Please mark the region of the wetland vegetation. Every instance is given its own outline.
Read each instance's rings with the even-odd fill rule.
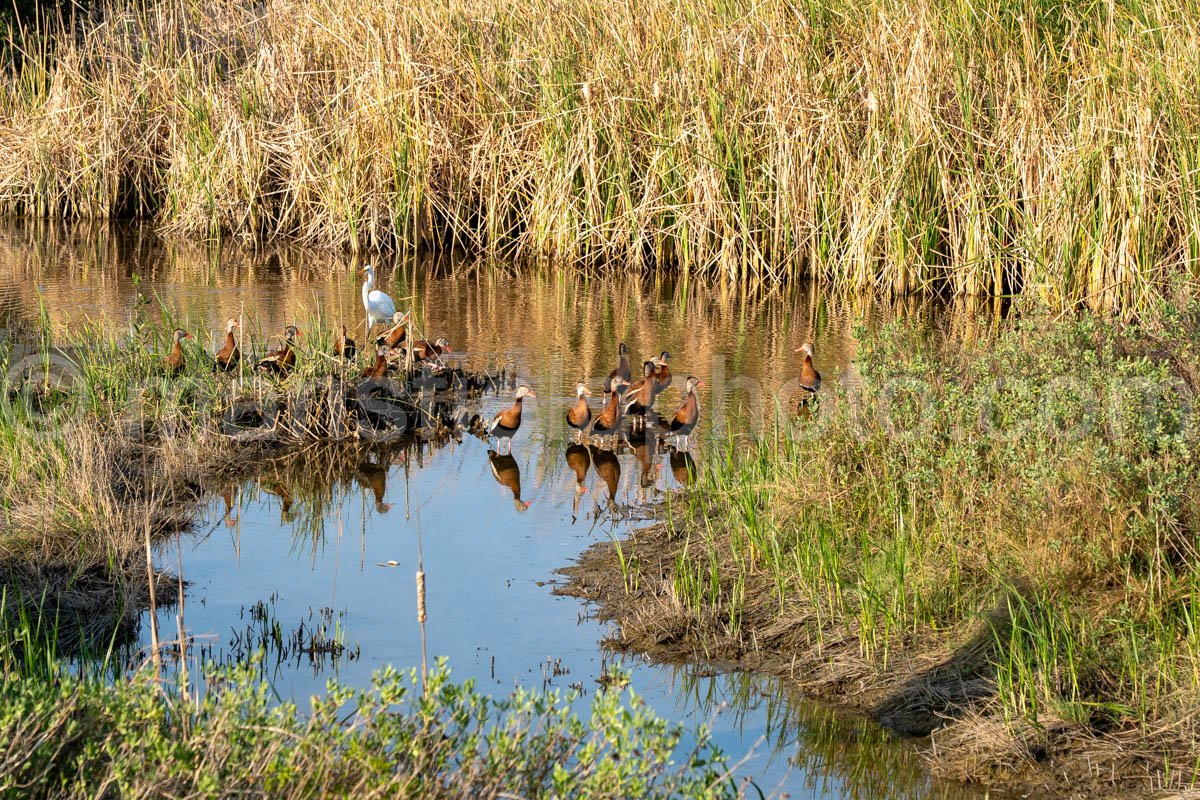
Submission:
[[[415,671],[382,670],[369,688],[355,689],[331,682],[324,697],[313,697],[308,709],[277,700],[251,666],[208,671],[203,695],[190,692],[186,681],[157,682],[149,667],[113,681],[102,667],[79,669],[54,655],[54,631],[7,621],[0,633],[0,743],[0,794],[6,797],[287,797],[452,798],[522,796],[617,798],[636,796],[720,798],[736,796],[723,758],[702,736],[690,751],[679,748],[684,730],[657,717],[636,697],[619,686],[594,694],[588,716],[578,716],[559,692],[517,692],[495,699],[480,692],[471,681],[455,683],[441,664],[419,681]]]
[[[699,659],[784,675],[808,693],[857,706],[892,728],[931,737],[924,750],[930,769],[942,775],[1055,796],[1144,796],[1149,790],[1190,788],[1200,769],[1196,699],[1200,686],[1200,554],[1197,550],[1200,430],[1194,414],[1200,305],[1183,299],[1128,327],[1094,317],[1030,312],[976,340],[935,343],[910,326],[891,326],[864,340],[860,384],[823,387],[819,409],[785,416],[772,432],[732,436],[717,445],[701,477],[666,522],[623,542],[598,545],[571,570],[570,592],[596,600],[621,627],[612,644],[670,659]]]
[[[1194,275],[1200,248],[1196,94],[1200,9],[1168,3],[933,2],[655,2],[634,12],[621,0],[573,4],[475,0],[460,2],[112,1],[78,8],[65,27],[14,31],[0,112],[0,209],[19,215],[78,218],[148,217],[183,235],[267,241],[282,237],[345,250],[465,248],[494,256],[553,259],[557,266],[605,264],[615,271],[659,265],[693,277],[750,282],[813,278],[844,290],[982,295],[1027,291],[1058,305],[1144,311],[1175,275]]]
[[[932,773],[1016,791],[1105,795],[1191,787],[1200,775],[1200,646],[1195,395],[1199,382],[1200,157],[1197,153],[1200,8],[1160,3],[785,2],[587,3],[169,0],[108,1],[8,30],[0,114],[0,212],[25,218],[144,219],[181,238],[253,245],[209,272],[212,286],[242,258],[249,284],[310,269],[340,276],[345,252],[460,253],[548,266],[531,296],[470,305],[464,325],[481,351],[507,352],[507,330],[480,321],[510,312],[545,340],[594,355],[630,335],[667,335],[654,316],[669,304],[698,320],[681,351],[712,372],[762,367],[783,385],[792,342],[751,343],[735,320],[736,346],[716,347],[704,324],[803,284],[841,298],[894,295],[1018,298],[1012,317],[933,336],[920,321],[899,321],[859,334],[812,404],[767,389],[737,425],[719,383],[702,401],[703,469],[655,528],[592,549],[570,573],[570,587],[619,623],[611,644],[621,649],[777,673],[810,694],[856,705],[887,726],[918,735]],[[0,564],[5,570],[4,792],[52,795],[212,792],[287,793],[403,791],[633,794],[644,777],[663,795],[733,792],[715,755],[668,763],[680,733],[604,691],[589,727],[556,701],[520,693],[494,702],[437,674],[431,695],[389,672],[372,691],[333,689],[308,712],[265,700],[266,684],[236,670],[213,674],[203,697],[146,677],[78,674],[59,658],[104,654],[133,633],[153,591],[168,603],[180,579],[149,566],[151,545],[188,526],[207,487],[307,438],[369,438],[380,431],[378,400],[441,437],[470,426],[457,408],[417,409],[403,397],[371,395],[369,426],[330,424],[348,404],[346,365],[310,358],[287,380],[212,374],[193,345],[180,381],[158,374],[177,312],[141,299],[125,331],[48,308],[4,365],[42,378],[0,398]],[[563,274],[679,281],[667,303],[600,303]],[[327,353],[336,323],[292,296],[253,340],[295,321]],[[326,250],[271,272],[265,254],[285,239]],[[816,301],[803,321],[775,309],[775,327],[815,338],[825,321]],[[496,479],[525,511],[518,462],[491,462]],[[603,462],[611,505],[622,473],[615,455]],[[654,454],[642,451],[640,489],[655,484]],[[696,300],[701,284],[721,287],[712,307]],[[44,620],[56,630],[52,646],[33,634]],[[638,757],[609,765],[612,748]]]
[[[265,660],[353,658],[330,608],[289,634],[264,604],[250,609],[250,621],[224,655],[199,646],[201,674],[189,673],[191,637],[183,617],[184,576],[155,572],[147,562],[153,544],[190,527],[208,487],[234,484],[250,470],[278,488],[286,519],[314,526],[330,501],[328,474],[365,469],[364,448],[383,452],[416,439],[439,443],[466,434],[445,375],[467,375],[452,368],[367,383],[369,396],[358,390],[357,366],[332,358],[303,358],[285,378],[256,372],[249,357],[232,374],[214,370],[209,356],[188,341],[180,371],[163,368],[174,325],[165,307],[148,312],[141,302],[128,331],[119,337],[99,326],[76,326],[56,338],[47,323],[32,351],[10,342],[3,399],[3,602],[0,606],[0,666],[4,712],[0,717],[0,795],[50,797],[186,795],[428,797],[531,796],[612,797],[734,797],[737,782],[706,733],[662,719],[626,689],[618,671],[592,695],[586,715],[577,710],[583,685],[569,693],[521,691],[493,698],[437,666],[429,676],[383,669],[366,689],[331,684],[304,709],[277,696]],[[156,604],[179,609],[177,639],[154,628],[144,659],[136,647],[139,617]],[[355,415],[360,404],[385,401],[401,409],[382,424]],[[362,477],[383,513],[385,465]],[[318,352],[330,350],[333,336],[308,319]],[[248,424],[230,410],[240,404],[258,410]],[[272,482],[269,474],[301,475],[302,485]],[[329,398],[345,394],[345,404],[332,416]],[[226,522],[234,514],[226,492]]]

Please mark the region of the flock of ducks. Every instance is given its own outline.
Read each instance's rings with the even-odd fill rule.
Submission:
[[[361,272],[367,275],[362,288],[363,306],[367,313],[366,335],[369,340],[372,327],[379,323],[389,324],[388,328],[375,339],[375,358],[359,375],[360,379],[385,377],[386,373],[395,369],[401,356],[411,349],[415,362],[431,361],[438,362],[442,354],[453,352],[447,339],[439,338],[432,342],[423,340],[407,343],[410,314],[397,312],[391,297],[373,288],[374,268],[368,265]],[[296,341],[302,334],[294,324],[284,328],[282,344],[278,347],[270,349],[255,364],[256,369],[282,377],[288,376],[296,365]],[[222,372],[232,372],[242,364],[242,353],[235,333],[241,326],[235,318],[226,320],[226,334],[223,344],[213,355],[213,369]],[[172,346],[165,359],[165,371],[171,375],[178,375],[186,369],[186,360],[181,341],[195,338],[184,329],[174,329]],[[343,324],[334,339],[333,356],[350,362],[358,358],[358,346]]]
[[[597,414],[587,399],[593,394],[584,382],[577,383],[575,394],[576,399],[566,413],[566,421],[579,443],[597,443],[602,446],[607,438],[610,449],[616,449],[619,438],[645,437],[648,420],[654,418],[653,409],[658,395],[672,384],[672,374],[668,364],[670,354],[666,351],[642,364],[642,377],[632,383],[627,344],[620,343],[617,363],[604,382],[604,394],[607,400]],[[658,441],[673,439],[676,449],[688,450],[691,435],[699,421],[700,411],[696,389],[706,385],[698,378],[690,375],[685,381],[682,405],[660,426]],[[530,387],[523,385],[517,389],[513,404],[495,415],[487,429],[489,437],[509,444],[521,425],[524,399],[537,396]],[[821,376],[813,364],[814,347],[810,342],[793,351],[805,353],[798,384],[808,399],[815,395],[821,384]]]
[[[591,390],[582,382],[576,385],[575,400],[566,413],[566,421],[580,444],[606,442],[615,450],[620,438],[639,437],[644,440],[657,398],[673,381],[667,350],[642,363],[641,376],[634,382],[626,343],[620,343],[617,363],[604,381],[603,394],[606,399],[597,412],[588,402]],[[452,351],[447,339],[408,341],[410,313],[397,311],[391,296],[374,288],[375,270],[370,264],[359,271],[366,276],[360,292],[366,316],[366,336],[369,341],[372,327],[381,323],[390,326],[375,339],[375,359],[358,375],[362,379],[381,379],[396,366],[399,356],[411,353],[415,362],[441,363],[441,356]],[[701,415],[696,390],[705,385],[702,380],[689,375],[684,384],[682,405],[664,422],[658,419],[658,441],[673,439],[677,448],[686,450]],[[489,440],[510,445],[521,425],[524,399],[538,397],[528,385],[518,386],[512,405],[496,414],[486,429]],[[285,378],[296,365],[295,343],[302,334],[294,324],[285,327],[282,345],[269,351],[254,365],[258,369]],[[213,369],[228,372],[240,367],[242,356],[235,332],[240,326],[235,318],[227,321],[224,344],[213,354]],[[794,351],[806,354],[799,378],[800,388],[809,396],[817,394],[822,378],[813,365],[813,345],[807,342]],[[194,338],[184,329],[174,330],[172,347],[165,359],[166,373],[177,376],[187,367],[181,341]],[[343,324],[334,341],[333,356],[351,361],[358,357],[358,347]]]
[[[625,435],[623,425],[626,418],[630,420],[629,435],[645,434],[647,416],[651,413],[657,396],[673,382],[668,362],[670,355],[667,351],[643,363],[643,376],[635,383],[630,382],[631,374],[626,343],[620,343],[617,365],[605,380],[606,403],[597,415],[586,398],[593,393],[583,382],[576,384],[576,402],[570,406],[566,414],[566,421],[581,445],[588,437],[601,444],[607,436],[611,448],[615,449],[619,436]],[[695,390],[704,383],[697,378],[689,376],[686,380],[683,403],[666,424],[659,438],[675,437],[677,445],[686,448],[688,438],[699,420],[699,405]],[[521,426],[524,399],[537,396],[529,386],[518,386],[513,404],[495,415],[487,429],[489,437],[508,444],[511,450],[511,440]]]

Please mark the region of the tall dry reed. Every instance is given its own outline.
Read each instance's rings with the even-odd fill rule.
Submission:
[[[1200,9],[1195,2],[983,3],[978,0],[755,2],[744,0],[521,2],[511,0],[258,2],[172,0],[108,4],[68,23],[69,33],[17,36],[0,106],[0,209],[12,213],[72,217],[153,216],[166,228],[191,236],[292,237],[309,244],[355,249],[463,246],[485,253],[635,268],[650,263],[671,265],[686,274],[738,282],[816,277],[848,290],[943,291],[966,295],[1033,291],[1056,302],[1127,311],[1140,309],[1174,275],[1194,276],[1200,251],[1200,100]]]

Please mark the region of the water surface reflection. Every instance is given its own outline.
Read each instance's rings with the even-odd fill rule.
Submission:
[[[599,643],[607,633],[574,599],[551,595],[553,573],[592,543],[626,535],[704,468],[702,453],[662,446],[652,434],[611,449],[573,442],[564,417],[580,380],[598,395],[624,341],[633,361],[668,350],[678,381],[661,399],[660,411],[679,407],[686,375],[704,379],[698,440],[763,410],[764,400],[795,378],[801,363],[793,348],[812,340],[826,381],[855,380],[856,333],[899,315],[916,315],[959,339],[987,326],[988,315],[944,316],[928,305],[877,305],[801,291],[749,297],[646,277],[583,278],[548,270],[519,274],[498,264],[381,262],[378,277],[398,303],[415,311],[425,332],[454,341],[451,364],[503,372],[504,386],[467,399],[452,415],[488,419],[510,403],[518,381],[538,391],[510,451],[501,455],[480,437],[431,429],[393,442],[311,446],[236,466],[206,488],[208,501],[192,532],[161,546],[155,558],[187,579],[184,621],[195,659],[241,657],[261,645],[274,654],[260,665],[281,696],[300,698],[322,690],[329,676],[362,686],[385,664],[416,667],[424,654],[448,657],[455,675],[496,687],[547,685],[593,692],[613,666]],[[163,243],[145,229],[59,229],[30,224],[0,232],[0,313],[16,336],[36,330],[43,312],[55,328],[92,322],[120,332],[148,298],[216,350],[228,317],[245,315],[259,338],[303,316],[314,317],[328,334],[362,322],[358,283],[348,258],[283,249],[254,252]],[[802,797],[951,797],[958,789],[933,785],[914,765],[912,752],[867,723],[846,723],[790,696],[775,681],[623,661],[635,688],[659,712],[687,723],[712,723],[717,741],[738,760],[763,740],[741,769],[767,791],[779,786]],[[414,576],[420,562],[426,576],[426,624],[418,622]],[[176,628],[174,608],[159,611],[160,630]],[[316,357],[301,344],[298,358]]]

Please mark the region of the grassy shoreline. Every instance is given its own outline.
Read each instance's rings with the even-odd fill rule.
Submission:
[[[1182,302],[1130,327],[1085,316],[1059,319],[1035,313],[978,342],[952,342],[940,351],[904,326],[894,326],[863,346],[861,386],[849,389],[829,381],[819,410],[765,435],[720,446],[667,522],[623,542],[598,545],[570,570],[568,593],[598,601],[603,615],[619,623],[614,646],[669,659],[698,659],[783,675],[810,694],[852,704],[893,729],[932,737],[924,753],[934,774],[1020,792],[1053,792],[1072,797],[1141,796],[1152,790],[1189,788],[1200,774],[1200,726],[1194,699],[1200,695],[1200,593],[1198,508],[1200,428],[1194,416],[1198,306]]]
[[[1173,276],[1195,277],[1200,251],[1200,190],[1194,140],[1200,117],[1194,90],[1200,51],[1200,8],[1152,3],[1066,4],[1013,3],[996,9],[956,0],[910,3],[658,2],[635,14],[615,0],[579,5],[500,2],[237,2],[233,0],[98,3],[67,32],[17,35],[0,110],[0,211],[21,215],[75,218],[148,217],[187,237],[228,235],[258,241],[287,237],[311,245],[356,250],[459,247],[494,255],[628,269],[656,263],[698,278],[752,282],[813,277],[842,290],[996,295],[1026,291],[1055,303],[1129,312],[1145,309]]]

